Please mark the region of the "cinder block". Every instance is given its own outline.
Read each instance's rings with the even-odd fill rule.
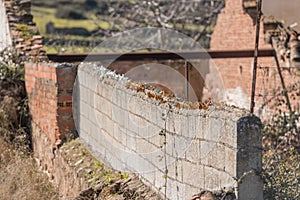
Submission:
[[[102,92],[102,97],[103,97],[107,100],[112,102],[113,100],[113,95],[112,90],[113,92],[114,88],[115,87],[102,83],[99,85],[103,85]]]
[[[234,176],[232,176],[225,172],[221,171],[219,172],[220,182],[221,189],[225,190],[237,188],[237,182],[234,178]]]
[[[220,141],[221,137],[221,132],[223,125],[223,119],[209,118],[206,121],[206,123],[202,125],[206,128],[205,129],[204,136],[205,140],[217,142]]]
[[[136,152],[137,148],[137,140],[136,133],[128,131],[126,135],[126,145],[129,150],[132,151]]]
[[[106,115],[109,117],[112,117],[112,105],[109,101],[104,98],[100,97],[99,99],[98,97],[96,98],[97,102],[95,102],[96,110],[97,110]]]
[[[155,171],[153,167],[149,167],[147,171],[140,173],[141,177],[142,177],[147,180],[150,184],[154,186],[155,182]],[[151,165],[150,163],[149,165]]]
[[[122,137],[123,135],[120,129],[120,125],[119,127],[118,123],[114,122],[113,136],[115,140],[116,140],[121,143],[123,142],[121,141],[125,138]]]
[[[130,112],[128,116],[128,126],[125,128],[127,129],[134,133],[134,135],[138,135],[139,129],[139,127],[140,117],[138,116],[134,113],[132,113]]]
[[[174,125],[173,129],[172,133],[173,132],[178,135],[181,135],[182,131],[182,122],[181,115],[179,114],[175,114],[173,115],[174,117]]]
[[[167,167],[168,167],[168,177],[170,177],[178,182],[182,182],[183,180],[183,167],[182,163],[183,161],[178,159],[177,157],[173,162],[169,163]]]
[[[166,121],[167,115],[167,110],[162,108],[159,105],[156,110],[156,124],[159,128],[164,129],[166,124],[165,125]]]
[[[157,133],[152,136],[148,138],[148,141],[153,144],[157,147],[159,148],[159,147],[163,148],[164,144],[163,145],[164,141],[164,136],[160,135],[160,131],[161,131],[160,129]],[[157,129],[155,128],[157,127],[153,126],[154,129]],[[158,127],[157,128],[158,130]]]
[[[148,136],[148,126],[150,126],[149,120],[148,122],[146,119],[145,119],[141,117],[139,119],[138,134],[138,136],[142,138],[147,138]]]
[[[112,105],[112,120],[119,124],[120,126],[125,127],[126,117],[126,112],[128,112],[119,107],[115,105]],[[128,117],[128,114],[127,115]]]
[[[148,121],[152,122],[152,117],[153,115],[151,114],[156,112],[156,109],[153,109],[152,104],[148,102],[144,101],[143,100],[141,107],[142,105],[143,111],[141,114],[142,117]]]
[[[86,102],[84,103],[88,103],[88,95],[89,97],[88,91],[88,87],[87,89],[84,85],[80,85],[79,87],[79,91],[78,94],[80,98],[79,97],[80,101]]]
[[[96,107],[94,106],[95,102],[95,99],[96,95],[95,91],[93,91],[90,87],[87,92],[87,94],[86,98],[87,102],[91,107]]]
[[[204,188],[206,188],[208,190],[215,191],[220,190],[221,186],[220,185],[220,180],[219,171],[211,167],[208,167],[204,166]]]
[[[109,117],[104,114],[101,114],[99,115],[100,123],[98,123],[98,125],[101,129],[105,130],[105,131],[110,133],[113,134],[114,124],[114,123]]]
[[[152,144],[148,141],[144,139],[140,138],[136,138],[136,150],[137,154],[142,155],[140,156],[146,157],[154,152],[157,151],[157,147]]]
[[[184,193],[185,189],[185,185],[179,182],[171,180],[168,180],[167,183],[167,195],[169,199],[176,200],[189,199],[188,196],[183,196],[185,195]]]
[[[183,183],[186,183],[190,185],[196,186],[200,188],[204,188],[204,179],[205,173],[204,175],[204,170],[203,166],[195,163],[193,163],[186,161],[182,161],[183,177]]]
[[[181,131],[182,132],[178,133],[184,137],[192,139],[191,138],[190,136],[194,134],[190,132],[189,122],[188,118],[189,120],[189,116],[187,115],[178,115],[180,116],[181,126]]]
[[[154,140],[151,138],[157,135],[159,135],[159,134],[161,130],[161,129],[154,124],[151,123],[147,128],[148,128],[148,135],[147,137],[148,141]]]
[[[220,139],[219,142],[223,143],[230,146],[234,148],[237,148],[237,126],[236,122],[232,121],[228,119],[227,118],[224,122],[224,125],[221,131]]]
[[[201,141],[204,137],[204,128],[202,126],[202,121],[204,120],[201,116],[197,115],[196,117],[195,115],[195,138],[197,139],[201,139]]]
[[[112,93],[112,97],[111,101],[116,105],[120,107],[122,107],[122,106],[124,102],[122,101],[125,101],[125,96],[124,92],[120,89],[119,88],[115,88],[110,92]]]
[[[190,144],[187,148],[185,152],[185,156],[187,160],[192,162],[196,163],[200,162],[200,141],[195,139],[193,139]]]
[[[96,77],[88,73],[86,73],[86,83],[90,90],[94,92],[97,90],[97,86],[98,82],[96,78],[94,78]]]
[[[88,118],[93,124],[98,125],[99,121],[98,122],[97,115],[95,114],[99,113],[99,111],[90,106],[89,105],[88,109],[89,107]]]
[[[90,131],[88,129],[88,122],[89,124],[88,118],[83,115],[80,115],[79,124],[80,130],[78,130],[80,134],[81,130],[85,132],[86,132]]]
[[[169,132],[175,134],[175,115],[178,115],[173,112],[170,112],[168,115],[166,122],[166,128],[167,132]]]
[[[225,150],[225,172],[229,173],[232,177],[236,177],[237,169],[237,150],[226,147]]]
[[[173,154],[175,157],[185,159],[185,154],[188,148],[192,142],[192,139],[183,137],[178,135],[175,135],[175,141]]]
[[[197,133],[196,132],[196,117],[193,115],[188,115],[187,119],[188,129],[189,127],[187,137],[192,138],[190,139],[196,138]]]
[[[155,172],[155,187],[158,188],[159,192],[160,190],[160,193],[164,194],[165,185],[166,181],[165,173],[163,171],[157,170]]]

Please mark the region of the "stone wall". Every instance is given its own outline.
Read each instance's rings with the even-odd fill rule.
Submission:
[[[206,109],[187,109],[183,107],[188,103],[166,97],[160,97],[152,91],[148,90],[129,81],[124,76],[119,76],[97,65],[84,63],[79,66],[76,88],[74,92],[75,119],[80,138],[88,144],[90,149],[97,157],[118,170],[138,173],[144,182],[163,194],[166,192],[167,199],[187,199],[193,195],[204,190],[218,191],[223,190],[233,190],[237,192],[240,199],[262,199],[262,182],[257,174],[261,169],[261,123],[259,119],[250,115],[247,111],[225,106],[210,106]]]

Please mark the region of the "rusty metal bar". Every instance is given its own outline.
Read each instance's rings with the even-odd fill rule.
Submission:
[[[252,87],[251,95],[250,112],[253,113],[254,113],[255,101],[255,96],[256,82],[257,70],[258,54],[259,40],[260,26],[260,22],[262,13],[261,8],[262,4],[262,0],[257,0],[257,11],[256,28],[256,35],[255,42],[254,59],[253,70]]]
[[[49,61],[58,62],[81,62],[85,61],[92,62],[104,60],[132,61],[139,60],[165,60],[198,59],[208,59],[212,58],[216,59],[221,58],[249,58],[254,57],[254,50],[227,50],[225,51],[189,51],[167,52],[133,52],[125,54],[115,53],[91,54],[48,54]],[[258,52],[258,57],[274,57],[274,49],[260,49]]]
[[[275,60],[277,69],[279,74],[280,79],[283,89],[283,93],[285,97],[287,102],[287,106],[290,112],[291,113],[292,113],[292,109],[290,101],[288,94],[287,89],[285,85],[285,84],[282,73],[280,65],[278,59],[276,52],[275,51],[274,56]]]
[[[190,68],[189,70],[190,65],[188,61],[186,59],[185,62],[185,79],[186,77],[185,82],[185,88],[186,86],[185,95],[186,99],[189,100],[189,72]]]

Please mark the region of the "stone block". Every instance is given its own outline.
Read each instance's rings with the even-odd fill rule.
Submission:
[[[225,162],[226,164],[225,157],[225,146],[221,145],[220,145],[217,143],[211,143],[213,144],[212,149],[208,156],[208,165],[218,169],[221,170],[225,170]]]
[[[194,139],[190,141],[192,142],[188,145],[188,146],[185,152],[185,156],[187,160],[192,162],[196,163],[200,162],[200,141],[195,139]]]
[[[165,173],[163,171],[157,170],[155,172],[155,187],[158,188],[159,191],[163,194],[165,186],[166,180]]]
[[[112,91],[114,90],[114,87],[107,84],[104,84],[102,81],[101,85],[103,86],[102,89],[102,94],[101,96],[105,98],[107,100],[112,102],[113,100],[113,95]]]
[[[111,110],[112,116],[112,120],[119,124],[120,126],[125,127],[125,123],[127,122],[126,118],[128,118],[128,114],[127,111],[123,110],[122,108],[115,105],[112,105],[112,112]]]
[[[147,138],[148,136],[148,126],[152,125],[145,119],[141,117],[139,119],[138,134],[138,136],[142,138]]]
[[[202,121],[204,120],[201,116],[197,115],[196,117],[195,115],[195,138],[201,140],[205,139],[204,138],[204,131],[205,131],[203,126],[201,125],[203,125]]]
[[[111,102],[110,102],[106,99],[105,98],[96,96],[95,103],[96,108],[95,109],[108,116],[108,117],[112,117],[112,106]]]
[[[126,126],[125,124],[125,128],[130,131],[133,135],[138,136],[139,128],[139,120],[140,120],[138,116],[132,113],[129,113],[128,116],[128,122]]]
[[[183,183],[186,183],[190,185],[196,186],[200,188],[204,188],[204,178],[205,176],[204,171],[204,167],[201,165],[194,163],[193,163],[186,161],[182,161],[182,168],[183,172],[182,177],[183,175]]]
[[[234,177],[235,176],[232,176],[225,172],[221,171],[219,172],[220,182],[221,189],[225,190],[228,189],[226,190],[230,189],[233,189],[237,187],[237,182]]]
[[[237,129],[237,123],[228,119],[225,119],[223,128],[222,128],[219,142],[231,146],[233,148],[237,148]]]
[[[159,135],[159,132],[162,130],[154,124],[151,123],[147,128],[148,128],[148,135],[147,137],[149,141],[153,140],[152,138],[156,136],[157,135]]]
[[[204,171],[204,188],[208,190],[215,191],[220,190],[221,186],[220,185],[220,180],[219,171],[211,167],[207,167],[205,165],[203,169]]]
[[[179,182],[182,182],[183,180],[183,167],[182,163],[183,161],[176,158],[173,162],[169,163],[167,167],[168,167],[168,177],[169,177]]]
[[[83,85],[80,85],[79,90],[79,92],[78,92],[80,99],[79,97],[80,101],[86,102],[84,103],[88,103],[88,96],[89,96],[88,92],[88,88]]]
[[[132,151],[136,152],[137,148],[137,140],[136,133],[128,131],[126,135],[126,147],[131,151]]]
[[[136,150],[137,154],[138,154],[142,156],[147,158],[147,155],[149,155],[156,151],[157,151],[158,148],[147,140],[146,140],[143,138],[136,138]]]
[[[174,157],[181,158],[185,159],[185,153],[192,142],[192,139],[183,137],[178,135],[175,135],[175,140],[173,152]]]
[[[231,176],[236,177],[237,169],[236,171],[237,165],[237,150],[226,147],[225,150],[225,172],[230,174]]]

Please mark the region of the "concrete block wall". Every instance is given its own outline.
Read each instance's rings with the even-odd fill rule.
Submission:
[[[261,169],[261,123],[259,119],[250,115],[247,111],[225,106],[211,106],[206,110],[178,109],[171,98],[165,103],[161,103],[153,98],[149,98],[149,91],[140,92],[130,89],[128,85],[133,84],[125,78],[93,64],[84,64],[79,65],[76,88],[74,92],[75,119],[80,138],[87,144],[96,157],[104,161],[109,165],[118,170],[138,173],[143,181],[164,195],[166,191],[167,199],[190,199],[192,195],[205,190],[233,190],[238,193],[239,199],[263,199],[262,192],[263,185],[258,175]]]
[[[63,142],[74,138],[75,129],[72,112],[72,92],[77,70],[75,65],[68,64],[46,63],[25,63],[25,82],[27,94],[28,94],[30,111],[32,118],[32,122],[46,135],[53,146],[58,146]]]

